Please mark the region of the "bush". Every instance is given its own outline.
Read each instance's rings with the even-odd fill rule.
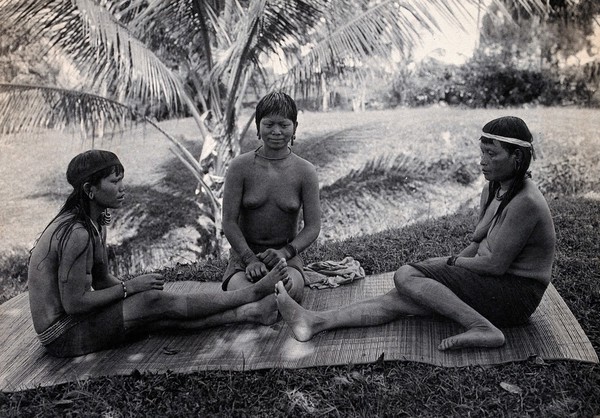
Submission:
[[[594,78],[587,75],[584,70],[576,68],[535,70],[510,67],[488,59],[476,58],[461,66],[449,65],[434,61],[423,61],[414,72],[410,72],[403,68],[399,70],[391,88],[387,102],[399,105],[416,106],[423,106],[441,103],[477,108],[518,106],[526,104],[557,105],[574,105],[596,107],[600,104],[595,95],[597,88]]]
[[[24,249],[19,249],[0,254],[0,304],[26,290],[27,284],[27,276],[29,253]]]

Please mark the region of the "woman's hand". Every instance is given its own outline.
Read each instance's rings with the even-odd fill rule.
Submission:
[[[278,250],[270,248],[261,253],[257,254],[258,258],[271,269],[275,266],[280,259],[283,258],[287,260],[289,258],[289,254],[283,249]]]
[[[129,295],[150,290],[163,290],[165,281],[163,276],[159,274],[154,273],[150,274],[146,274],[138,276],[132,279],[125,282],[126,287]]]
[[[254,261],[249,264],[246,268],[246,277],[250,282],[254,283],[264,277],[268,272],[267,268],[263,262],[259,261]]]

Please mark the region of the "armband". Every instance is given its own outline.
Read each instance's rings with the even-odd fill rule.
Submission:
[[[290,259],[294,258],[298,253],[297,249],[290,243],[291,244],[287,244],[284,248],[290,255]]]
[[[448,258],[446,264],[450,266],[455,266],[456,260],[459,257],[457,256],[452,256]]]
[[[128,294],[127,292],[127,288],[125,282],[121,280],[121,284],[123,289],[123,299],[127,298]]]

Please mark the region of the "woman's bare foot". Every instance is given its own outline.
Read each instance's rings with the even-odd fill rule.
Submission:
[[[277,322],[278,316],[277,304],[276,301],[275,294],[267,296],[256,302],[253,302],[242,306],[243,313],[243,317],[247,319],[248,322],[256,323],[264,325],[271,325]]]
[[[465,348],[470,347],[481,347],[492,348],[502,346],[505,342],[505,338],[502,332],[494,326],[490,327],[485,327],[475,327],[470,329],[463,333],[444,339],[437,348],[441,350],[448,350]]]
[[[304,342],[309,340],[315,335],[324,330],[319,328],[320,320],[314,313],[303,308],[289,295],[282,282],[276,284],[276,299],[279,312],[292,331],[295,338],[299,341]]]
[[[278,262],[265,276],[255,283],[252,287],[258,300],[263,298],[268,295],[273,293],[275,284],[281,281],[287,282],[289,277],[287,271],[287,265],[286,260],[283,258],[278,261]]]

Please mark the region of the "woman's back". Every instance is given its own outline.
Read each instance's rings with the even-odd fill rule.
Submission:
[[[75,223],[62,228],[73,216],[69,214],[63,214],[54,220],[41,235],[31,253],[28,272],[28,284],[30,305],[35,331],[40,333],[66,313],[61,300],[59,275],[65,272],[68,266],[61,266],[61,259],[66,258],[61,249],[60,237],[66,237],[67,241],[74,238],[73,232],[81,238],[89,239],[89,235],[81,224]],[[87,257],[90,251],[83,252],[80,257]],[[85,247],[81,247],[79,251],[83,251]],[[68,245],[62,245],[63,249]]]

